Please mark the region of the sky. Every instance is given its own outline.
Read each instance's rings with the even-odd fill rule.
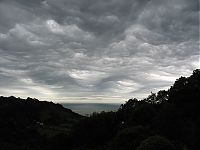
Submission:
[[[191,75],[193,70],[200,67],[199,58],[199,0],[87,0],[0,0],[0,95],[7,96],[13,95],[22,98],[33,97],[43,100],[50,100],[58,102],[75,102],[110,103],[121,103],[130,98],[143,98],[153,92],[163,89],[167,89],[173,84],[175,80],[181,76],[187,76]]]

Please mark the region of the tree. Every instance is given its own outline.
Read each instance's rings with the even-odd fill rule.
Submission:
[[[129,99],[124,105],[123,103],[120,107],[120,110],[125,110],[123,111],[131,110],[140,102],[135,98],[133,99]]]
[[[161,103],[167,101],[169,99],[169,95],[168,91],[162,90],[160,90],[157,94],[156,101],[157,103]]]
[[[146,128],[142,126],[134,126],[136,127],[131,127],[123,129],[120,131],[118,133],[114,139],[112,144],[111,146],[111,150],[130,150],[135,149],[138,145],[139,147],[140,142],[142,141],[151,135],[151,131]]]
[[[152,93],[151,91],[151,95],[150,95],[144,100],[148,103],[149,103],[153,104],[156,103],[156,93]]]
[[[148,138],[142,142],[141,142],[140,146],[137,147],[136,150],[175,150],[175,146],[167,139],[163,137],[159,136],[152,136]]]

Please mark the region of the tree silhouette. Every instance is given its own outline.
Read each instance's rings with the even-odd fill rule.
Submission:
[[[142,142],[139,147],[136,148],[136,150],[175,150],[175,146],[167,139],[163,137],[159,136],[152,136],[143,141]]]

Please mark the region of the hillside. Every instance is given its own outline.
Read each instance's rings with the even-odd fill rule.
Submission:
[[[200,146],[200,92],[200,70],[198,69],[193,71],[193,74],[189,77],[181,77],[167,90],[162,90],[157,93],[151,93],[147,98],[140,100],[135,98],[128,100],[125,104],[121,105],[117,112],[107,112],[95,113],[89,117],[83,117],[75,113],[68,109],[63,108],[61,105],[50,102],[43,102],[29,98],[25,100],[23,99],[12,97],[1,97],[0,100],[0,145],[5,150],[24,150],[28,149],[35,150],[103,150],[199,150]]]
[[[28,98],[26,99],[16,98],[12,96],[10,97],[0,97],[0,143],[3,148],[5,145],[5,149],[22,149],[27,147],[31,147],[37,149],[38,149],[37,144],[38,143],[44,142],[50,138],[62,133],[67,135],[72,125],[74,124],[83,117],[78,114],[73,112],[69,109],[64,108],[62,105],[44,101],[40,101],[36,99]],[[42,145],[38,146],[41,147]]]

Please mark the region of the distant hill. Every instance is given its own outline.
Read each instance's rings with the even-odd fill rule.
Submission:
[[[61,133],[68,134],[69,131],[72,125],[79,121],[83,116],[73,112],[69,109],[63,107],[62,105],[51,102],[44,101],[40,101],[36,99],[28,98],[26,99],[16,98],[12,96],[10,97],[2,97],[1,95],[0,100],[0,146],[5,145],[5,149],[13,149],[11,148],[21,149],[22,147],[18,145],[24,145],[24,148],[31,146],[33,140],[36,144],[42,142],[46,137],[49,138]],[[37,148],[34,149],[38,149],[37,145],[32,146]]]

